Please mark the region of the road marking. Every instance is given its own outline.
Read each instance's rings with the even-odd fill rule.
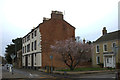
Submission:
[[[115,79],[117,77],[111,77]]]

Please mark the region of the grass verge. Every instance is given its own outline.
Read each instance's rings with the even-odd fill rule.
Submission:
[[[115,70],[112,68],[95,68],[92,67],[88,68],[76,68],[72,71],[93,71],[102,70]],[[64,69],[62,70],[56,70],[59,71],[71,71],[70,69]]]

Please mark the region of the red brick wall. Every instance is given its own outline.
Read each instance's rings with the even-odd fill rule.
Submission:
[[[69,39],[70,38],[74,38],[75,40],[75,28],[73,27],[68,23],[62,19],[51,19],[47,21],[46,21],[39,25],[40,32],[42,36],[42,43],[41,41],[42,49],[42,67],[49,66],[51,66],[51,62],[50,57],[51,53],[50,49],[50,45],[53,45],[56,41],[61,40]],[[59,61],[60,55],[56,54],[54,54],[53,57],[53,66],[56,67],[65,67],[65,65],[60,59]]]

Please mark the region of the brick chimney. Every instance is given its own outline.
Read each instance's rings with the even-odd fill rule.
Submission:
[[[105,26],[102,31],[102,33],[103,35],[107,34],[107,31]]]
[[[51,19],[63,19],[63,13],[59,11],[52,11],[51,15]]]
[[[50,20],[48,19],[50,18],[43,17],[43,22]]]
[[[86,41],[84,37],[83,42],[85,45],[85,41]]]

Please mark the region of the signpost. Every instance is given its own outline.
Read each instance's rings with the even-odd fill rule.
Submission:
[[[13,61],[16,56],[17,55],[11,54],[10,56],[12,59],[12,63],[13,65]]]
[[[13,68],[14,58],[17,56],[13,54],[10,55],[10,56],[12,59],[12,65],[9,67],[10,71],[10,73],[11,71],[13,75]]]
[[[115,63],[116,61],[116,56],[118,52],[118,48],[120,47],[116,46],[112,48],[114,49],[113,50],[115,57]],[[116,74],[116,79],[119,79],[119,71],[117,71],[117,65],[115,66]]]
[[[51,62],[51,74],[53,71],[53,66],[52,59],[53,61],[53,56],[50,56]]]

